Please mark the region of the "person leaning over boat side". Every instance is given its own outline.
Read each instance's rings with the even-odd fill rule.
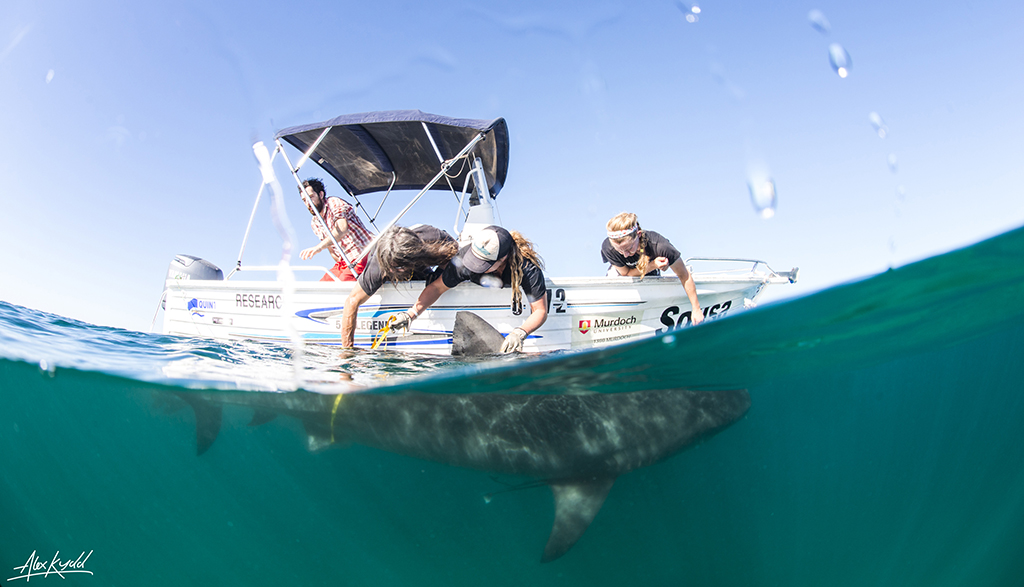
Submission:
[[[327,248],[336,264],[328,271],[342,281],[355,281],[356,277],[345,262],[338,247],[334,245],[330,236],[316,217],[315,208],[331,231],[336,241],[343,247],[347,256],[351,259],[358,257],[362,251],[372,241],[372,235],[364,226],[351,205],[338,196],[327,196],[322,181],[317,178],[310,178],[302,183],[307,207],[313,216],[311,223],[312,229],[316,236],[321,239],[317,245],[301,251],[300,256],[301,260],[307,260]],[[362,272],[366,262],[365,258],[356,264],[356,270]],[[325,274],[320,281],[334,281],[330,275]]]
[[[491,225],[474,234],[471,244],[462,248],[443,271],[440,277],[428,285],[420,295],[416,303],[407,311],[397,315],[392,328],[404,327],[429,307],[446,291],[467,280],[486,284],[490,273],[495,282],[500,275],[501,287],[512,287],[512,307],[521,307],[524,293],[530,305],[531,313],[522,324],[507,335],[500,351],[506,353],[521,351],[526,337],[540,327],[547,319],[547,290],[542,270],[543,262],[532,246],[531,242],[517,232],[510,232],[499,226]]]
[[[386,281],[426,280],[428,284],[438,277],[449,261],[459,251],[458,242],[445,231],[435,227],[423,224],[407,228],[394,226],[384,231],[380,236],[367,256],[367,263],[345,303],[342,319],[341,345],[350,348],[354,345],[354,333],[358,310],[361,304],[380,289]]]
[[[642,278],[648,275],[659,275],[662,270],[671,269],[680,280],[692,306],[691,315],[691,325],[697,325],[703,321],[703,314],[700,307],[692,274],[688,271],[679,251],[663,236],[653,231],[645,231],[641,229],[636,214],[623,212],[610,219],[606,226],[608,238],[603,241],[601,249],[603,261],[610,263],[620,276],[638,276]]]

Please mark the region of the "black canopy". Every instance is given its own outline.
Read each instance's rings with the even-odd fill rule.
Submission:
[[[443,159],[448,160],[455,156],[479,133],[486,133],[486,138],[475,146],[470,156],[480,156],[492,197],[496,196],[505,182],[508,164],[508,135],[506,122],[502,117],[491,120],[456,119],[425,113],[418,110],[402,110],[344,115],[324,122],[288,128],[278,131],[277,136],[304,153],[313,145],[326,127],[333,127],[309,158],[329,173],[350,193],[354,195],[387,190],[392,183],[392,172],[398,174],[393,189],[422,189],[442,168],[430,139],[424,129],[425,124]],[[448,173],[457,189],[461,189],[471,165],[459,163],[453,166]],[[449,189],[446,181],[439,181],[432,189]]]

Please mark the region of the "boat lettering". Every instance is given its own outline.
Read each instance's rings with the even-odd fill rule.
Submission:
[[[663,311],[659,321],[668,328],[660,328],[655,331],[655,335],[667,331],[691,325],[691,311],[686,311],[679,315],[680,309],[678,306],[670,306]],[[719,318],[725,315],[731,307],[731,300],[709,307],[703,307],[702,314],[706,320],[711,320]],[[672,318],[679,313],[678,319]]]
[[[554,313],[565,313],[566,311],[565,290],[560,288],[554,291],[554,295],[551,296],[549,291],[548,304],[549,304],[548,311],[551,312],[552,298],[553,296],[554,302],[553,304],[554,308]]]
[[[281,309],[282,305],[282,300],[280,295],[240,294],[236,294],[236,307],[253,308]]]
[[[580,320],[580,332],[585,333],[590,329],[607,328],[629,326],[636,324],[638,322],[637,317],[634,315],[627,318],[621,317],[617,317],[613,319],[596,318],[589,320]]]
[[[384,319],[376,320],[361,320],[357,322],[357,330],[367,330],[376,332],[383,328],[388,323],[388,319],[386,316]]]

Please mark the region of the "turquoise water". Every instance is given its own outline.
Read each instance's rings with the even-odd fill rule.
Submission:
[[[424,357],[412,362],[390,353],[344,355],[335,349],[311,349],[298,357],[284,347],[182,339],[102,328],[0,302],[0,570],[13,578],[34,550],[45,560],[93,551],[86,566],[94,575],[68,575],[75,584],[118,585],[226,584],[452,585],[1021,585],[1024,568],[1024,229],[977,245],[788,303],[769,306],[664,337],[601,351],[477,365]],[[250,410],[228,407],[218,439],[205,455],[195,456],[195,421],[190,410],[168,411],[167,391],[343,388],[379,384],[378,394],[411,389],[434,393],[503,391],[561,393],[587,389],[608,393],[671,387],[749,389],[753,404],[747,416],[711,440],[661,463],[621,476],[585,536],[562,558],[546,565],[538,562],[554,516],[551,493],[544,487],[484,496],[520,482],[356,446],[309,453],[300,424],[286,418],[249,428]]]

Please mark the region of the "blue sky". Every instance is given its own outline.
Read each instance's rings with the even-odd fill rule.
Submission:
[[[370,110],[411,109],[464,118],[507,118],[511,143],[509,178],[498,200],[502,222],[534,239],[553,276],[601,275],[599,248],[606,219],[623,209],[638,213],[644,226],[668,236],[685,255],[757,257],[780,269],[801,266],[801,283],[773,289],[765,300],[800,295],[967,244],[1024,224],[1024,197],[1018,171],[1024,159],[1024,42],[1019,34],[1024,8],[1015,2],[701,2],[697,22],[687,22],[680,2],[403,2],[68,2],[8,0],[0,16],[0,200],[0,299],[104,325],[148,331],[168,264],[176,253],[196,254],[226,269],[233,267],[260,179],[250,147],[254,140],[270,141],[276,129]],[[273,264],[281,247],[265,203],[259,211],[245,263]],[[751,207],[746,178],[753,167],[767,168],[779,194],[777,215],[765,221]],[[438,192],[420,203],[409,218],[449,228],[453,220],[452,198]],[[307,213],[287,181],[288,212],[302,248],[314,244]],[[828,46],[843,45],[853,59],[850,75],[842,80],[829,65]],[[828,18],[832,30],[826,35],[812,27],[807,14],[816,8]],[[889,131],[881,139],[868,117],[876,111]]]

